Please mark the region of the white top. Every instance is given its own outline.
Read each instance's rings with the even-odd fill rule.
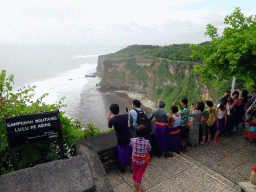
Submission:
[[[227,115],[230,115],[230,113],[232,105],[230,105],[227,103],[226,105]],[[219,107],[221,105],[219,104],[216,106]]]
[[[223,118],[226,111],[226,108],[223,112],[222,110],[218,108],[218,113],[217,117],[218,119],[222,119]]]
[[[181,122],[181,115],[178,116],[178,117],[174,115],[173,116],[175,120],[173,124],[173,127],[177,127],[180,126]]]

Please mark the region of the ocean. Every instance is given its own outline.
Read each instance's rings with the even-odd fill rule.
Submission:
[[[2,46],[0,49],[0,70],[6,70],[7,75],[12,74],[14,75],[13,93],[15,93],[21,88],[36,85],[34,101],[45,93],[49,93],[49,95],[42,101],[48,104],[52,104],[58,101],[60,98],[65,97],[64,103],[68,106],[62,109],[69,118],[77,118],[82,117],[82,124],[93,123],[102,130],[107,130],[106,116],[110,104],[115,101],[123,103],[122,106],[127,106],[128,104],[121,98],[112,98],[117,96],[110,93],[105,93],[99,92],[97,84],[101,81],[101,77],[87,77],[85,76],[95,73],[97,65],[97,59],[99,55],[118,51],[118,50],[124,47],[110,46],[86,46],[6,46]]]

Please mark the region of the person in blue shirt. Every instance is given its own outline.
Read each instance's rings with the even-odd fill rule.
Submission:
[[[135,131],[138,127],[138,124],[137,119],[138,115],[136,111],[135,110],[141,111],[142,109],[139,107],[141,106],[141,102],[138,100],[133,100],[132,103],[132,108],[129,113],[129,124],[128,124],[131,130],[133,138],[135,135]]]

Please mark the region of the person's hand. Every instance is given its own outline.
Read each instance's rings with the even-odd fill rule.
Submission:
[[[176,100],[175,103],[174,101],[172,105],[175,106],[176,104]]]
[[[179,105],[179,102],[177,101],[174,102]]]
[[[112,113],[110,110],[107,115],[108,116],[110,116]]]

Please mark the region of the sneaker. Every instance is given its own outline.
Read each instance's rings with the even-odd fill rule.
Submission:
[[[218,143],[214,141],[212,142],[216,145],[218,145]]]

